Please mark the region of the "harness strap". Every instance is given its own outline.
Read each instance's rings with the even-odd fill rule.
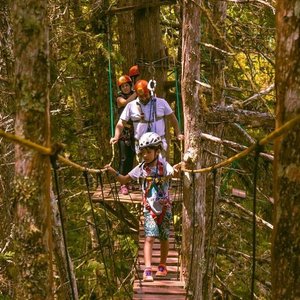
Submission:
[[[137,121],[133,121],[133,123],[148,123],[152,121],[149,120],[141,119]],[[156,117],[155,121],[158,121],[165,118],[165,116],[159,116],[161,117]]]
[[[168,198],[166,205],[165,203],[162,209],[162,213],[158,216],[153,212],[149,204],[146,199],[146,198],[145,194],[143,198],[143,203],[146,208],[149,212],[152,217],[159,226],[162,222],[167,210],[167,205],[171,203],[170,202]]]
[[[163,176],[164,172],[164,167],[162,162],[158,160],[157,163],[157,170],[155,176],[149,176],[150,170],[149,168],[148,170],[148,166],[142,165],[141,167],[145,169],[145,170],[148,174],[149,175],[143,179],[146,181],[143,181],[147,184],[143,197],[143,203],[145,207],[149,212],[152,217],[159,226],[162,222],[167,210],[167,207],[171,204],[169,198],[169,197],[162,198],[161,200],[159,198],[155,201],[163,201],[165,202],[159,204],[163,205],[161,214],[157,215],[155,214],[147,200],[147,197],[151,188],[152,188],[153,184],[159,184],[162,176]]]

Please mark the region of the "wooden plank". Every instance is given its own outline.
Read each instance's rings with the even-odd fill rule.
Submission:
[[[165,280],[161,280],[160,279],[159,284],[169,288],[176,287],[184,287],[185,285],[186,284],[182,281],[175,281]],[[158,282],[157,281],[149,282],[145,282],[141,281],[141,283],[139,280],[135,280],[134,283],[134,288],[138,288],[141,286],[148,286],[148,287],[152,286],[156,287]]]
[[[178,252],[175,250],[169,250],[168,255],[168,257],[178,257]],[[152,257],[160,257],[160,250],[153,250],[152,253]],[[143,256],[143,251],[142,249],[138,251],[139,256]]]
[[[110,202],[114,201],[118,201],[126,203],[137,204],[142,204],[142,197],[141,190],[130,191],[128,195],[124,195],[119,193],[118,192],[120,188],[119,183],[116,187],[105,184],[103,187],[103,193],[101,187],[98,187],[91,197],[93,201],[93,202],[98,203],[96,202],[106,201]],[[175,202],[181,200],[182,197],[183,196],[174,190],[172,188],[170,191],[170,196]]]
[[[177,273],[178,271],[179,269],[180,271],[180,266],[179,268],[176,266],[169,266],[167,265],[168,274],[169,273]],[[143,264],[142,267],[141,265],[139,271],[142,271],[140,272],[144,271],[145,267]],[[152,270],[155,273],[157,269],[158,268],[153,267]]]
[[[246,191],[235,188],[232,188],[232,192],[231,195],[239,198],[246,198]]]
[[[139,244],[137,271],[135,275],[135,279],[133,285],[134,294],[132,299],[148,299],[157,300],[161,299],[176,300],[181,300],[185,299],[185,294],[186,294],[184,282],[179,280],[182,278],[180,270],[181,270],[179,263],[179,255],[176,249],[177,245],[174,232],[174,227],[172,224],[170,229],[169,248],[167,263],[166,261],[168,273],[166,277],[156,277],[155,274],[157,270],[157,267],[160,261],[160,240],[155,239],[152,252],[152,269],[154,281],[152,282],[143,282],[143,273],[145,268],[144,263],[144,256],[143,249],[145,240],[143,222],[143,216],[141,213],[139,233]]]
[[[135,287],[134,289],[134,293],[139,294],[143,293],[143,294],[162,295],[167,295],[165,294],[172,295],[185,295],[186,293],[186,292],[183,288],[173,287],[172,288],[161,286],[150,286],[152,287],[145,286],[147,287],[144,286],[140,287]]]
[[[167,265],[177,266],[178,264],[178,257],[168,257],[167,260]],[[160,262],[160,257],[152,257],[152,261],[153,265],[158,265]],[[138,258],[138,264],[139,262],[142,266],[144,263],[144,257],[142,256]]]
[[[175,244],[172,244],[172,242],[169,246],[169,250],[176,250]],[[160,250],[160,244],[154,244],[152,249],[158,250],[159,248]],[[142,249],[143,249],[144,245],[144,243],[140,243],[139,241],[139,248]]]
[[[186,300],[186,297],[183,295],[159,295],[159,299],[157,295],[154,296],[152,295],[143,294],[143,295],[134,294],[132,299],[135,300],[143,300],[141,299],[150,300]]]

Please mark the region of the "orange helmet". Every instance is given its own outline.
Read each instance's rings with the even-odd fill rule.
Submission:
[[[140,75],[139,69],[138,65],[133,65],[129,70],[129,75],[130,77],[134,77]]]
[[[127,83],[132,84],[132,82],[131,78],[127,75],[123,75],[118,79],[117,84],[119,88],[122,84]]]
[[[138,96],[149,95],[150,92],[147,86],[148,84],[149,83],[145,80],[138,80],[134,87],[134,89]]]

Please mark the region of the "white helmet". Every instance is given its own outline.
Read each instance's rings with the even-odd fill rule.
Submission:
[[[162,146],[162,142],[161,138],[157,133],[151,132],[146,132],[148,133],[144,133],[139,140],[139,148],[140,150],[147,147],[158,146]]]

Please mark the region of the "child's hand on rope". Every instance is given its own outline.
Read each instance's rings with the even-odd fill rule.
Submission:
[[[113,174],[116,173],[115,169],[110,166],[112,165],[108,164],[104,166],[104,170],[108,171],[108,172]]]

